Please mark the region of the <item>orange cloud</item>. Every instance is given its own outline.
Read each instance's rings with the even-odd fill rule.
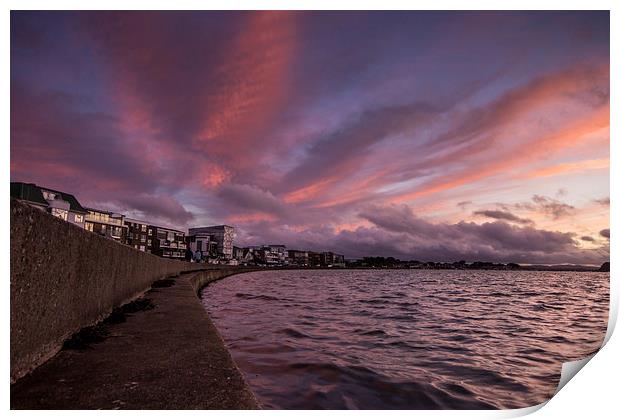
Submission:
[[[223,82],[220,88],[204,97],[209,109],[205,119],[204,127],[197,137],[198,145],[203,149],[221,156],[235,157],[234,164],[240,164],[243,160],[252,161],[252,150],[245,152],[244,147],[257,146],[260,134],[276,114],[282,99],[286,93],[289,67],[295,52],[295,17],[288,12],[257,11],[251,14],[243,32],[234,39],[227,55],[217,70],[218,74]]]
[[[609,169],[609,158],[604,158],[600,159],[595,159],[564,163],[539,169],[533,171],[519,177],[525,179],[547,177],[568,174],[566,173],[583,172],[597,170]]]
[[[329,178],[318,181],[312,184],[289,193],[284,196],[283,200],[287,203],[297,203],[301,202],[306,201],[314,197],[327,188],[332,182],[337,180],[334,178]]]
[[[548,156],[559,150],[578,145],[587,135],[609,127],[609,103],[586,117],[573,123],[570,123],[551,134],[519,146],[517,150],[512,150],[502,157],[496,157],[493,162],[476,164],[464,170],[447,177],[442,177],[434,181],[427,183],[418,190],[393,197],[390,201],[395,203],[409,201],[430,194],[452,189],[494,175],[504,173],[524,163],[530,163],[534,160],[543,156]]]
[[[277,218],[276,216],[262,212],[254,212],[256,213],[243,214],[231,215],[227,217],[229,223],[244,223],[253,222],[265,221],[274,222]]]
[[[202,184],[204,187],[211,188],[217,187],[230,179],[230,173],[225,169],[217,164],[207,163],[208,164],[203,164],[200,172],[201,174]]]

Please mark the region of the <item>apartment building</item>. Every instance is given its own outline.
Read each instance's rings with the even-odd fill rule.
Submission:
[[[130,246],[136,249],[147,252],[152,252],[152,238],[149,237],[149,226],[148,222],[126,217],[124,219],[124,225],[127,227],[125,243]],[[152,235],[152,228],[151,233]]]
[[[148,225],[147,230],[147,243],[150,247],[152,253],[161,257],[179,259],[184,259],[187,246],[184,232],[176,229],[152,225]]]
[[[127,243],[126,241],[128,228],[124,223],[124,216],[120,214],[104,210],[86,207],[88,212],[85,216],[84,228],[89,231],[109,238],[121,243]]]
[[[310,265],[309,255],[308,251],[292,250],[288,250],[287,255],[288,262],[290,265],[304,267]]]
[[[210,241],[216,244],[217,253],[220,258],[227,260],[233,260],[233,243],[235,235],[235,231],[234,227],[223,225],[216,226],[213,226],[190,228],[188,232],[189,237],[201,234],[210,236]]]

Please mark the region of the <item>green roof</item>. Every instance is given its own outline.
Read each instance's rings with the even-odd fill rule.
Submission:
[[[35,183],[11,182],[10,191],[11,196],[18,199],[33,202],[45,206],[50,204],[44,199],[42,191],[43,190],[49,191],[60,195],[63,200],[68,202],[70,206],[70,211],[78,213],[89,213],[72,194],[67,193],[44,187],[37,186]]]

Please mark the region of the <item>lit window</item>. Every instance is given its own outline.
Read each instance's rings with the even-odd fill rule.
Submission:
[[[148,246],[151,246],[152,244],[152,242],[150,238],[147,242]]]
[[[92,232],[93,230],[93,223],[89,222],[86,222],[85,225],[85,229]]]
[[[51,214],[64,220],[67,221],[68,215],[68,211],[66,210],[54,208],[51,209]]]
[[[75,222],[80,223],[84,221],[82,220],[84,220],[82,215],[78,215],[76,214],[74,218]]]
[[[152,229],[148,229],[148,234],[151,235],[152,235]]]
[[[147,231],[147,227],[146,225],[142,225],[142,232],[146,232]]]
[[[143,244],[141,247],[140,245],[140,250],[143,251],[145,251],[145,247]]]

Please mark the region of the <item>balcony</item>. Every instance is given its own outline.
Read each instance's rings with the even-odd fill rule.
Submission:
[[[85,220],[87,221],[110,225],[119,226],[123,226],[122,220],[107,217],[103,217],[98,215],[86,214],[85,216]]]

